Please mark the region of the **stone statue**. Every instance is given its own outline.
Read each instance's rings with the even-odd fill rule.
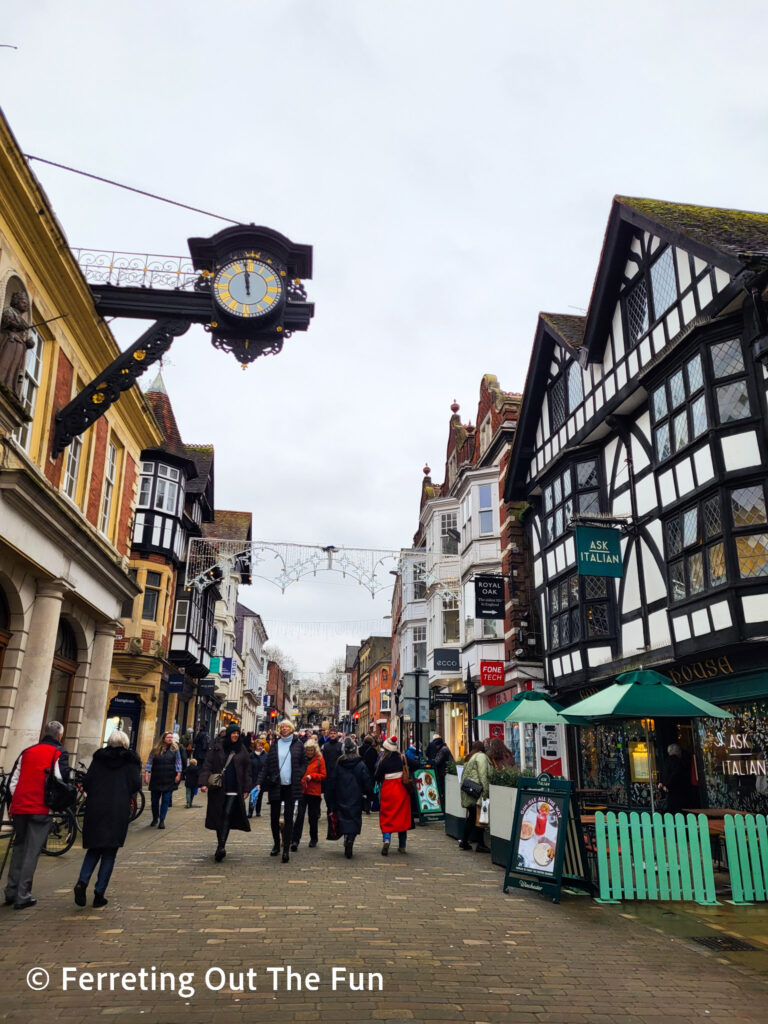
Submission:
[[[22,292],[15,292],[12,296],[10,305],[3,310],[0,325],[0,379],[17,397],[21,399],[24,370],[27,350],[35,346],[25,315],[29,310],[29,303],[26,295]]]

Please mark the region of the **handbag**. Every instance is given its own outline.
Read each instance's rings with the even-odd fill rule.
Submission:
[[[326,839],[329,841],[335,841],[339,839],[341,835],[339,824],[338,813],[334,811],[328,812],[328,826]]]
[[[477,825],[485,825],[489,824],[490,817],[489,810],[489,799],[485,798],[478,804]]]
[[[376,812],[380,811],[380,803],[381,783],[377,782],[374,786],[373,795],[370,807],[371,811]]]
[[[228,757],[223,770],[219,773],[213,773],[209,776],[208,785],[208,789],[220,789],[223,785],[224,775],[234,756],[234,752],[231,752]]]
[[[44,802],[50,811],[63,811],[73,806],[77,799],[78,793],[77,787],[74,783],[61,781],[55,774],[56,753],[54,753],[50,769],[45,769],[46,777],[44,791]]]
[[[484,789],[481,784],[471,779],[463,778],[460,787],[460,791],[476,799],[476,800],[480,798]]]
[[[411,777],[405,757],[403,755],[402,760],[403,769],[402,780],[404,786],[410,795],[414,795],[416,792],[416,787],[415,780]]]

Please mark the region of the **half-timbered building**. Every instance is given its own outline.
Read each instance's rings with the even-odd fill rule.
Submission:
[[[543,648],[547,686],[566,705],[611,682],[627,668],[653,667],[704,698],[727,707],[736,717],[726,725],[707,720],[629,722],[572,729],[570,768],[584,786],[605,789],[616,804],[643,805],[649,803],[649,784],[642,771],[645,724],[650,724],[655,765],[661,765],[668,743],[679,742],[690,760],[691,804],[768,809],[768,672],[768,520],[766,500],[766,401],[768,341],[763,301],[768,279],[768,215],[619,197],[613,203],[587,316],[540,314],[504,499],[530,503],[525,520],[533,555],[534,612]],[[623,570],[620,578],[579,574],[573,527],[579,524],[620,529]]]

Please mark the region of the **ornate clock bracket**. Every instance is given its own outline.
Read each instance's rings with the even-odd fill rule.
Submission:
[[[210,333],[213,346],[232,353],[244,368],[261,355],[277,354],[294,331],[306,331],[315,311],[302,282],[312,276],[312,246],[294,243],[273,229],[251,225],[239,225],[222,230],[210,238],[188,238],[190,258],[76,250],[78,261],[91,289],[96,309],[101,316],[153,319],[157,322],[89,384],[74,400],[56,414],[51,456],[54,460],[75,437],[92,425],[146,369],[168,350],[175,336],[185,333],[192,323],[200,324]]]
[[[185,333],[191,325],[191,320],[166,318],[157,321],[129,348],[116,359],[66,406],[56,414],[51,456],[54,460],[72,440],[93,424],[119,397],[122,392],[130,388],[141,374],[167,351],[175,338]]]

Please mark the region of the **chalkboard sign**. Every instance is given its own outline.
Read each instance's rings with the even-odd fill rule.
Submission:
[[[577,807],[571,805],[571,783],[567,780],[557,780],[544,773],[536,779],[521,778],[519,782],[503,890],[507,891],[510,885],[551,895],[554,902],[559,902],[563,879],[570,885],[592,890]]]

